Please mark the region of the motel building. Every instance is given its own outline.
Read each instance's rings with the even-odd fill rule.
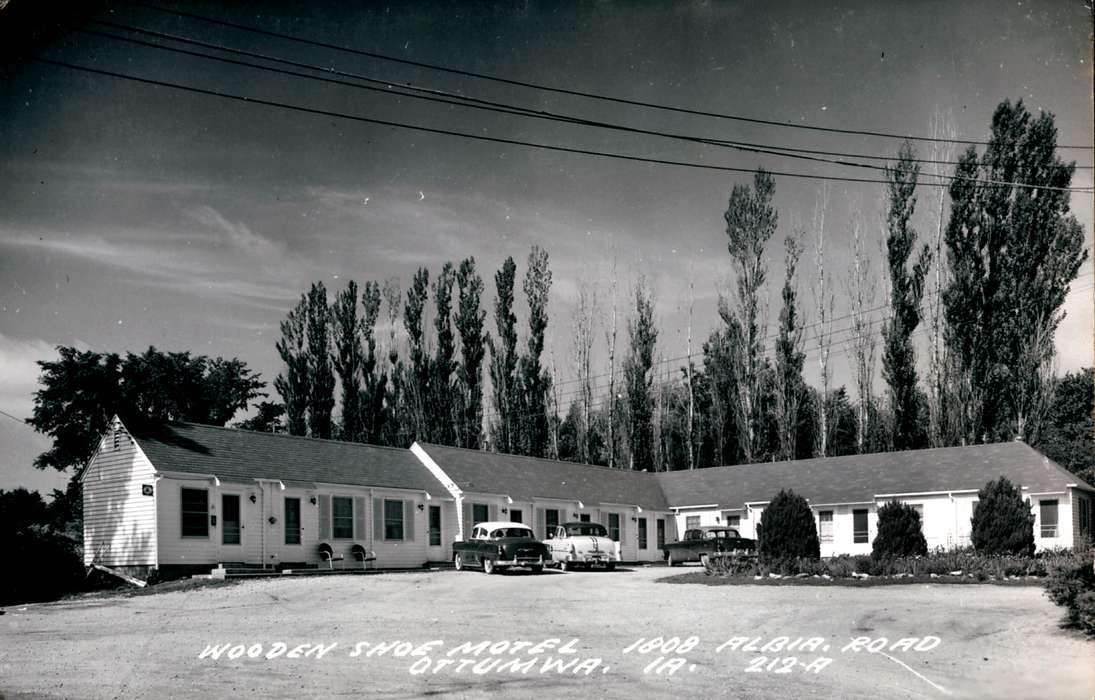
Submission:
[[[970,545],[970,519],[979,487],[1002,474],[1018,485],[1031,503],[1037,549],[1074,547],[1091,534],[1094,489],[1022,442],[744,465],[664,473],[647,473],[419,443],[403,449],[183,423],[126,426],[116,417],[83,471],[85,565],[100,564],[140,576],[159,568],[165,573],[206,573],[222,564],[282,568],[312,564],[340,568],[414,568],[452,561],[452,542],[463,539],[476,521],[507,520],[529,524],[540,539],[556,524],[573,521],[602,522],[619,545],[623,562],[662,562],[662,546],[687,529],[712,525],[735,526],[744,537],[754,537],[766,503],[784,487],[806,496],[816,517],[823,555],[870,553],[878,507],[893,498],[918,508],[929,548]]]

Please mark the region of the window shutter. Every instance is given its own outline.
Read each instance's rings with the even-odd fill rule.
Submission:
[[[599,514],[601,524],[607,528],[609,523],[608,520],[608,513],[602,510]]]
[[[628,516],[624,515],[620,515],[620,535],[619,537],[621,544],[627,542],[627,524]]]
[[[354,512],[354,535],[355,539],[366,539],[366,498],[358,496],[354,498],[353,504]]]
[[[472,521],[472,504],[465,499],[464,506],[463,535],[464,539],[468,539],[474,524]]]
[[[496,504],[489,504],[489,520],[494,521],[498,520],[498,508]]]
[[[373,498],[373,504],[374,540],[379,542],[384,540],[384,507],[382,498]]]
[[[413,542],[415,537],[415,527],[414,529],[416,508],[414,502],[410,500],[403,501],[404,511],[404,541]]]
[[[537,533],[540,539],[547,539],[547,535],[546,516],[545,509],[541,508],[535,508],[535,518]]]
[[[326,540],[331,538],[331,499],[330,495],[320,495],[318,500],[319,510],[319,536],[320,540]]]

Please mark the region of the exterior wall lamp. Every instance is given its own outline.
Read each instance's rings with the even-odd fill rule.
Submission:
[[[504,514],[508,513],[508,509],[506,507],[502,507],[500,512]]]
[[[316,497],[315,496],[311,496],[310,498],[310,502],[312,505],[316,505],[317,501]]]
[[[256,503],[257,499],[255,494],[251,493],[249,496],[249,499],[252,504]]]
[[[422,511],[423,511],[425,507],[424,504],[419,503],[418,505],[417,503],[417,510]]]

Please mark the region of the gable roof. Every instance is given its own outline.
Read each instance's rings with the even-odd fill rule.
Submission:
[[[579,500],[591,504],[637,505],[645,509],[666,510],[666,498],[653,474],[546,459],[489,452],[424,443],[418,444],[462,490],[469,493],[502,494],[524,501],[540,498],[573,501]]]
[[[787,462],[746,464],[687,471],[660,473],[653,475],[662,487],[670,506],[718,504],[722,508],[738,508],[749,502],[767,502],[782,489],[791,489],[816,504],[852,503],[873,501],[877,495],[938,492],[981,488],[988,482],[1003,475],[1017,485],[1028,487],[1028,493],[1063,491],[1069,483],[1090,490],[1080,479],[1023,442],[1003,443],[812,459]]]
[[[269,479],[305,485],[315,483],[394,488],[425,491],[434,496],[444,497],[449,495],[408,450],[363,444],[242,430],[181,422],[173,422],[157,426],[139,425],[127,426],[131,435],[157,470],[215,476],[226,481],[251,481],[255,479]]]

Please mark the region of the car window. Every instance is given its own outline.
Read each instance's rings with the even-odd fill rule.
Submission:
[[[567,534],[571,536],[598,536],[603,537],[607,536],[607,531],[604,525],[587,523],[581,523],[583,524],[569,525],[566,528]]]
[[[532,538],[532,531],[526,528],[510,527],[512,528],[499,528],[492,531],[491,536],[492,539],[512,538]]]

